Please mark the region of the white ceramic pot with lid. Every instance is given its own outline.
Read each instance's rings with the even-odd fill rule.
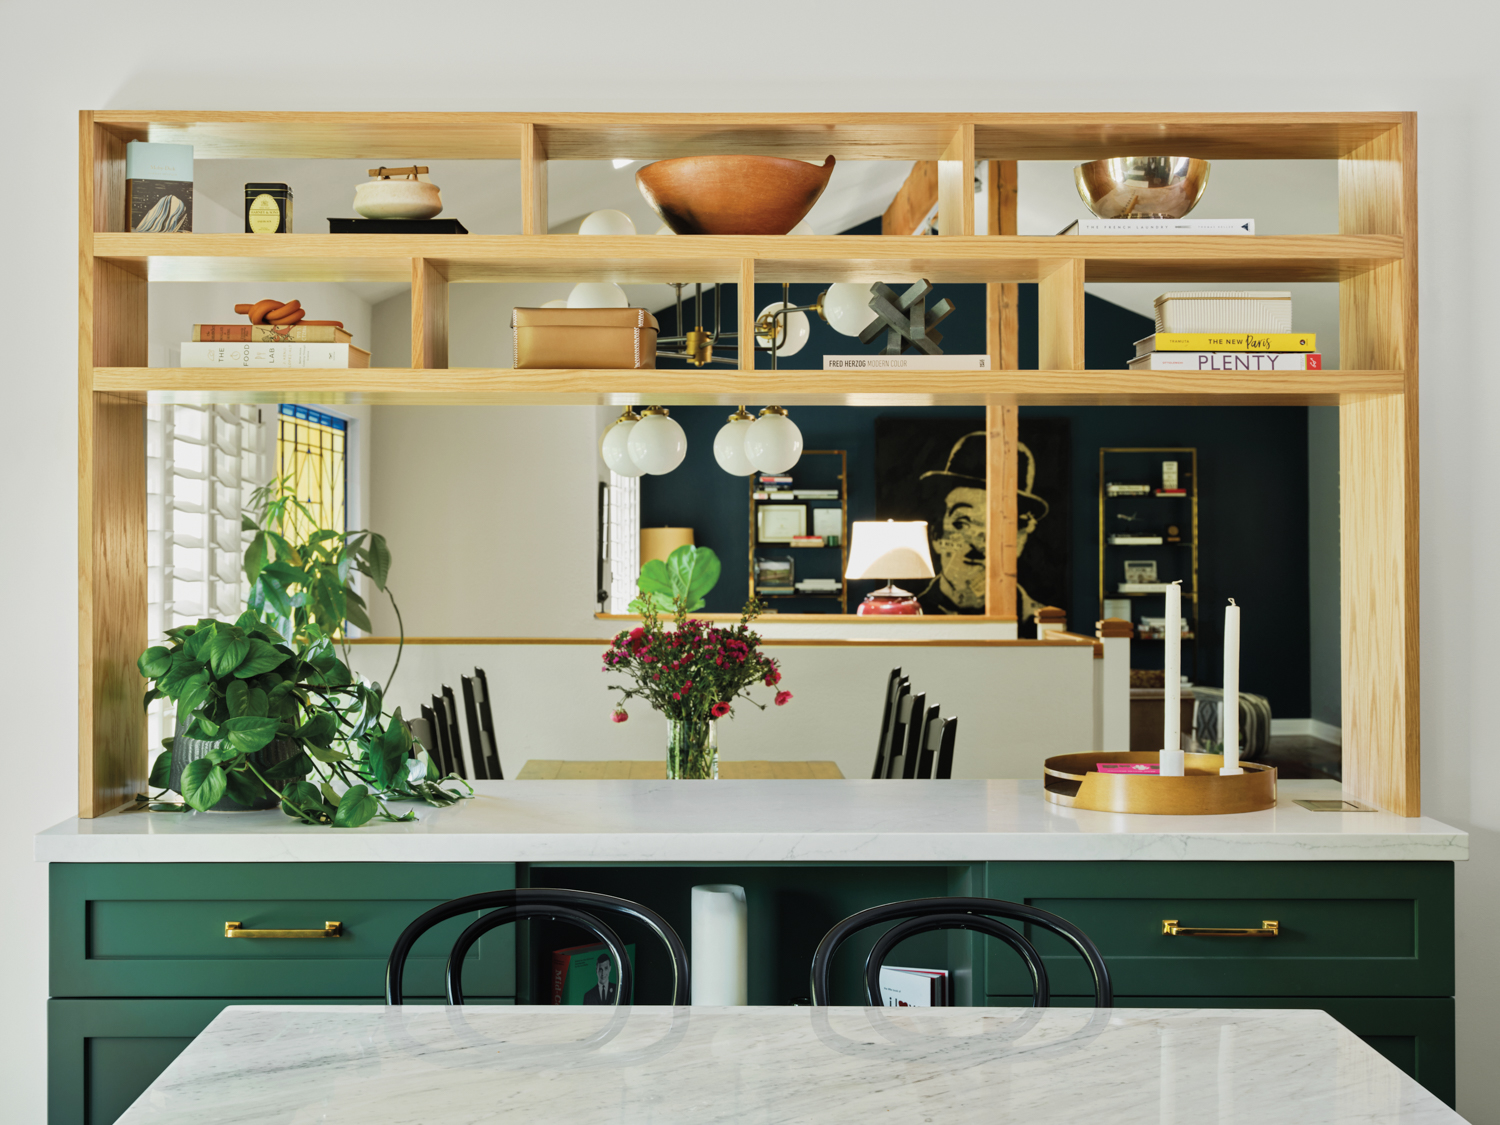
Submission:
[[[370,175],[380,177],[357,185],[353,209],[366,219],[409,220],[422,220],[434,218],[442,211],[443,206],[438,185],[416,178],[418,172],[426,172],[426,168],[416,169],[380,169],[371,169]],[[390,178],[405,173],[407,178]]]

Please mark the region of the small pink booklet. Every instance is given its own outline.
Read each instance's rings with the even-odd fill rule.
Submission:
[[[1159,767],[1155,765],[1123,763],[1096,763],[1096,772],[1111,774],[1148,774],[1155,775],[1159,774]]]

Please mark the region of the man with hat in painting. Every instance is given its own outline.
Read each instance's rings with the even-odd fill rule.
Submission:
[[[944,469],[921,473],[923,507],[928,524],[930,544],[937,560],[937,574],[917,598],[924,614],[983,614],[985,610],[985,583],[987,556],[987,504],[984,430],[964,434],[951,448]],[[1049,504],[1033,492],[1036,472],[1035,457],[1023,442],[1018,445],[1024,486],[1018,489],[1017,559],[1023,553],[1029,537],[1049,511]],[[1026,621],[1043,604],[1032,599],[1018,583],[1019,614]]]

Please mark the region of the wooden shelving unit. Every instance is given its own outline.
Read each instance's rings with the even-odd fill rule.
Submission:
[[[146,641],[144,406],[146,402],[278,401],[400,403],[713,403],[986,405],[990,451],[991,613],[1003,617],[1014,603],[1014,489],[1017,406],[1024,404],[1340,404],[1341,417],[1345,789],[1350,795],[1406,815],[1418,814],[1416,116],[1402,113],[1256,114],[615,114],[170,112],[86,111],[80,115],[79,362],[80,442],[80,815],[93,817],[127,802],[145,785],[147,750],[135,660]],[[724,281],[740,284],[739,333],[751,332],[754,282],[914,281],[988,283],[987,325],[993,372],[860,375],[814,372],[521,371],[447,368],[449,284],[547,280]],[[132,138],[192,143],[198,158],[474,159],[519,161],[522,194],[519,236],[137,235],[124,232],[124,144]],[[938,162],[939,237],[862,237],[610,239],[547,235],[547,167],[552,160],[732,153]],[[1214,159],[1337,159],[1340,171],[1340,230],[1324,235],[1227,239],[974,237],[972,180],[974,161],[1086,160],[1133,151],[1181,151]],[[1231,375],[1083,370],[1085,281],[1339,282],[1343,371]],[[411,368],[360,370],[148,369],[147,281],[409,281],[414,299]],[[1014,283],[1039,284],[1040,371],[1014,370]],[[990,230],[1013,230],[1003,210]]]

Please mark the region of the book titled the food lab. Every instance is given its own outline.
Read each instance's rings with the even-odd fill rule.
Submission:
[[[370,353],[354,345],[345,343],[271,343],[247,341],[243,342],[186,342],[181,345],[180,365],[184,367],[305,368],[369,368]]]
[[[284,325],[239,323],[235,324],[194,324],[192,340],[196,342],[317,343],[352,343],[352,334],[337,325]]]
[[[128,141],[126,147],[125,174],[125,207],[128,230],[140,233],[190,233],[192,229],[193,183],[193,149],[192,145],[136,141]]]
[[[1301,371],[1322,370],[1321,355],[1317,353],[1190,351],[1170,352],[1154,351],[1147,355],[1134,357],[1129,363],[1130,370],[1167,370],[1242,372]]]

